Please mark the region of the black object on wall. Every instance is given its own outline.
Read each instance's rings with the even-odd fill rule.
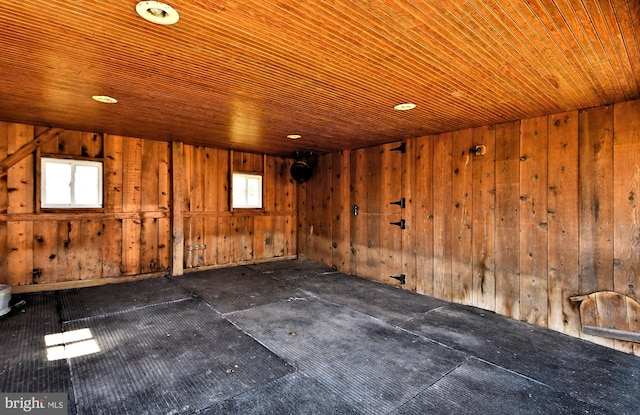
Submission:
[[[317,163],[317,156],[315,153],[308,151],[298,151],[294,153],[295,162],[290,166],[290,173],[293,179],[299,183],[303,183],[310,179],[312,175],[314,169]]]

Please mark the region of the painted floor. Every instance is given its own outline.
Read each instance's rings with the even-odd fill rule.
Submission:
[[[12,303],[22,300],[26,303],[0,319],[0,393],[67,393],[69,414],[570,414],[640,414],[640,358],[506,318],[485,310],[448,303],[344,274],[310,261],[292,260],[190,273],[180,277],[165,277],[107,286],[13,296]]]

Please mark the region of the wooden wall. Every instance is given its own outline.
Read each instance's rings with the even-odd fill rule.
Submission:
[[[246,160],[257,161],[264,173],[265,210],[231,212],[228,195],[231,152],[201,147],[184,146],[177,164],[172,143],[75,131],[64,131],[0,175],[0,253],[0,283],[16,286],[15,291],[90,285],[124,278],[170,272],[174,260],[180,263],[177,269],[190,269],[263,260],[294,255],[296,251],[296,187],[288,173],[290,160],[243,153],[235,153],[234,170],[248,171]],[[40,210],[39,205],[39,155],[44,155],[102,161],[104,168],[104,208],[83,210]],[[0,160],[4,160],[22,146],[32,141],[48,129],[24,124],[0,123]],[[184,246],[177,250],[172,235],[181,234]],[[173,193],[177,187],[182,196],[173,210]]]
[[[183,200],[185,241],[185,268],[198,268],[260,260],[278,257],[288,257],[297,255],[296,220],[296,183],[290,178],[289,171],[292,160],[282,158],[185,145],[185,196]],[[230,210],[229,179],[231,170],[238,172],[258,173],[263,174],[264,210]]]
[[[407,140],[405,153],[395,150],[399,143],[321,156],[315,176],[299,189],[299,255],[334,267],[342,271],[400,286],[390,275],[405,275],[406,283],[402,287],[442,299],[487,309],[511,317],[630,352],[640,353],[639,345],[582,335],[577,303],[570,302],[569,296],[613,289],[640,302],[640,212],[638,205],[640,190],[640,100]],[[486,145],[486,155],[471,154],[470,149],[479,144]],[[405,218],[406,230],[389,224]],[[389,203],[406,198],[406,208]],[[354,216],[354,205],[358,205],[359,214]]]

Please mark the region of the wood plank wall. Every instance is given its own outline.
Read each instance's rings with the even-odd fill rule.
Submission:
[[[289,169],[293,160],[261,155],[185,145],[185,197],[184,204],[185,256],[185,268],[199,268],[242,263],[273,258],[295,256],[297,252],[296,217],[296,182],[290,177]],[[263,174],[264,210],[234,210],[230,209],[229,180],[231,171],[258,173]]]
[[[184,146],[180,177],[183,183],[180,215],[172,214],[172,189],[174,177],[171,143],[79,131],[63,131],[58,136],[12,167],[0,179],[0,258],[0,282],[30,290],[88,285],[130,277],[168,273],[174,257],[172,235],[174,216],[185,218],[177,226],[185,234],[183,254],[177,261],[183,261],[177,269],[197,269],[208,266],[227,265],[296,255],[296,185],[289,175],[290,160],[236,152],[238,170],[247,171],[245,159],[251,161],[249,170],[264,172],[265,210],[232,212],[229,206],[230,151],[200,147]],[[40,210],[39,205],[39,156],[50,156],[102,161],[104,168],[104,208],[84,210]],[[41,134],[46,128],[20,124],[0,122],[0,161]]]
[[[325,155],[320,158],[317,173],[299,190],[299,256],[331,265],[341,271],[398,285],[396,280],[388,278],[389,273],[406,274],[405,288],[446,300],[481,307],[504,315],[640,355],[640,348],[629,343],[582,335],[577,305],[569,300],[569,296],[603,290],[614,290],[640,301],[640,215],[638,205],[640,190],[640,100],[617,104],[407,140],[405,153],[394,158],[380,146]],[[390,170],[402,170],[394,178],[408,202],[403,214],[407,225],[395,254],[402,257],[402,266],[394,272],[379,260],[370,258],[369,246],[380,250],[379,244],[396,230],[383,227],[383,236],[373,235],[361,217],[352,215],[354,204],[367,211],[389,184],[376,177]],[[486,145],[486,156],[470,154],[469,149],[478,144]]]

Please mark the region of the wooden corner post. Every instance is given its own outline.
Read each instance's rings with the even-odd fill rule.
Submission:
[[[183,274],[184,268],[184,198],[185,194],[184,171],[184,144],[181,142],[172,142],[171,152],[172,162],[171,174],[172,180],[172,253],[171,274],[175,276]]]

